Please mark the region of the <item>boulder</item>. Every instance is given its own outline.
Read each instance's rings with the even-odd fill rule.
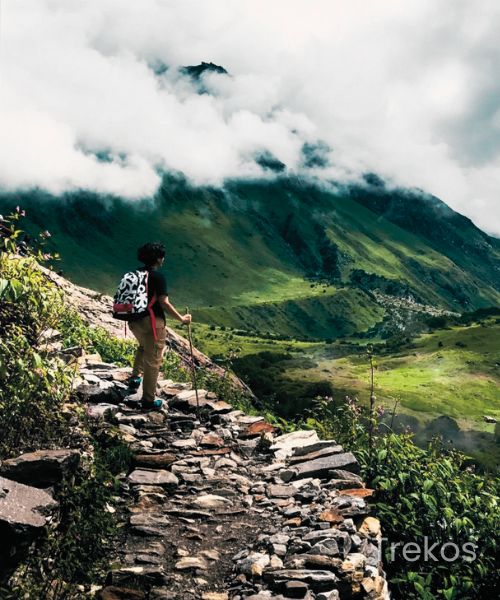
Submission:
[[[62,481],[64,477],[75,470],[80,460],[80,454],[78,450],[66,449],[58,450],[41,450],[24,454],[18,457],[6,460],[2,464],[0,468],[0,474],[14,481],[40,488],[46,488]]]
[[[312,531],[304,536],[302,540],[312,544],[311,554],[326,555],[332,556],[339,553],[345,556],[349,553],[352,543],[350,536],[347,532],[334,528],[329,529],[319,530]]]

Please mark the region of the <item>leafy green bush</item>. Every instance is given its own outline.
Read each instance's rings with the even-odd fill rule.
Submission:
[[[126,340],[117,338],[113,336],[106,330],[103,327],[87,325],[75,309],[67,309],[61,317],[58,324],[59,329],[63,335],[64,343],[64,347],[80,346],[85,350],[90,353],[96,352],[100,355],[103,361],[117,364],[123,366],[130,366],[133,364],[135,349],[137,344],[131,339]]]
[[[63,362],[46,354],[43,336],[48,330],[56,325],[64,309],[62,292],[55,286],[40,267],[38,260],[45,260],[40,251],[34,252],[28,247],[23,248],[23,256],[19,255],[19,247],[15,244],[20,232],[17,228],[18,214],[3,222],[9,224],[10,236],[0,238],[0,430],[2,434],[0,440],[0,458],[9,456],[13,453],[47,446],[56,441],[60,444],[67,432],[67,425],[62,413],[62,406],[69,394],[72,372]]]
[[[498,477],[476,473],[465,454],[444,449],[439,440],[432,440],[424,450],[415,445],[411,435],[383,431],[382,426],[375,428],[371,446],[369,438],[369,423],[377,418],[354,399],[348,399],[345,405],[337,407],[327,398],[321,398],[305,425],[316,428],[323,437],[332,437],[355,453],[362,467],[362,473],[369,486],[375,489],[374,508],[376,516],[380,518],[388,542],[385,546],[385,565],[393,592],[396,597],[415,599],[467,600],[480,597],[487,598],[494,597],[500,583],[496,567],[499,561],[498,531],[500,526],[499,498],[500,488]],[[449,561],[437,554],[437,562],[423,552],[417,560],[407,561],[390,543],[417,544],[420,549],[437,545],[438,552],[446,543],[452,543],[462,550],[465,544],[475,544],[476,558],[470,561],[470,553],[461,552],[457,560]]]

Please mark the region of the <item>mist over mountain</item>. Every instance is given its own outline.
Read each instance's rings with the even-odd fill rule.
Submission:
[[[155,195],[165,172],[182,172],[193,185],[223,186],[227,179],[272,177],[275,170],[349,184],[359,182],[365,173],[376,173],[395,189],[417,187],[438,197],[489,233],[500,234],[498,148],[499,91],[497,79],[499,6],[492,0],[484,0],[480,12],[471,3],[459,2],[447,7],[429,0],[410,0],[402,4],[391,2],[369,6],[362,2],[317,0],[314,8],[297,0],[275,0],[271,6],[261,0],[215,0],[210,3],[145,0],[140,6],[128,1],[104,0],[98,3],[26,0],[4,3],[2,14],[2,68],[0,186],[9,191],[38,187],[56,195],[81,189],[135,199]]]

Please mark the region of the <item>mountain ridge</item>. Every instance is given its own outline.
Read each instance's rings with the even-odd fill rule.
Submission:
[[[75,282],[110,294],[123,272],[133,267],[136,248],[149,239],[163,239],[167,247],[167,268],[171,293],[176,301],[198,310],[204,319],[217,308],[227,313],[237,307],[246,307],[251,317],[259,310],[258,305],[269,303],[278,305],[284,321],[298,317],[297,327],[304,327],[307,336],[327,338],[370,331],[383,317],[373,291],[454,312],[500,305],[500,244],[439,200],[412,190],[388,190],[381,184],[328,189],[317,182],[301,180],[284,175],[268,181],[228,181],[223,188],[195,188],[180,177],[166,176],[156,197],[133,204],[117,198],[105,198],[83,190],[57,198],[39,191],[0,196],[0,211],[20,205],[25,209],[34,228],[51,230],[57,242],[51,249],[60,250],[63,273]],[[373,316],[347,333],[334,324],[366,309]],[[323,323],[321,332],[307,325],[308,313]],[[235,320],[231,326],[247,328],[248,324]],[[344,304],[335,302],[334,296],[345,299]],[[304,303],[309,306],[301,319]]]

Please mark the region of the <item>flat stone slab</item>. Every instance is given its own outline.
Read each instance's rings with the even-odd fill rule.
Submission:
[[[241,415],[243,416],[238,416],[237,419],[238,424],[243,425],[251,425],[262,422],[265,420],[263,416],[261,416]]]
[[[323,457],[332,456],[330,455],[339,454],[343,452],[343,447],[339,445],[335,445],[333,446],[328,446],[309,453],[295,456],[295,455],[290,458],[289,464],[293,465]]]
[[[352,453],[348,452],[320,458],[291,466],[287,469],[280,472],[280,477],[286,482],[293,479],[314,478],[328,478],[330,471],[337,469],[349,470],[355,472],[359,471],[359,465],[356,459]]]
[[[165,487],[177,487],[179,483],[178,478],[171,472],[161,469],[157,470],[149,469],[143,469],[139,468],[134,470],[128,477],[130,483],[134,485],[155,485]]]
[[[166,467],[168,466],[177,460],[177,458],[174,454],[166,452],[154,454],[137,454],[133,456],[134,465],[138,467],[159,468]]]
[[[87,413],[89,417],[96,419],[105,419],[108,415],[112,416],[119,412],[119,406],[114,404],[106,403],[101,403],[94,405],[89,405],[87,408]]]
[[[140,513],[131,515],[129,521],[131,526],[161,527],[165,527],[170,525],[170,521],[166,515],[161,513],[145,512],[147,513]]]
[[[275,438],[273,443],[270,448],[272,452],[274,450],[276,458],[285,458],[292,455],[296,448],[309,445],[319,441],[318,433],[314,430],[300,430],[290,433],[284,434]]]
[[[169,406],[182,410],[187,410],[191,411],[196,410],[198,406],[203,409],[208,409],[214,412],[222,414],[231,412],[233,408],[230,404],[210,397],[210,394],[205,390],[198,390],[198,402],[196,398],[196,392],[193,390],[183,390],[175,395],[169,402]]]
[[[172,447],[177,448],[184,449],[195,448],[197,447],[197,443],[195,439],[193,438],[189,438],[185,439],[176,440],[172,443]]]
[[[335,440],[318,440],[318,441],[301,446],[295,448],[293,452],[293,456],[300,456],[321,450],[325,448],[338,445]]]
[[[0,468],[0,474],[11,480],[28,485],[41,488],[48,487],[60,482],[65,475],[73,471],[79,463],[80,458],[80,454],[78,450],[68,449],[59,449],[57,450],[41,450],[29,453],[23,454],[18,457],[6,460],[2,464]]]
[[[209,448],[219,448],[224,446],[224,440],[219,436],[213,433],[204,434],[199,443],[201,446]]]
[[[229,499],[225,497],[213,494],[205,494],[199,496],[192,501],[190,504],[196,508],[205,509],[226,508],[232,506],[233,502]]]
[[[267,489],[267,496],[275,498],[289,498],[293,496],[298,493],[297,488],[291,485],[270,484]]]
[[[275,429],[271,424],[265,421],[259,421],[246,426],[244,430],[240,432],[239,437],[243,439],[251,438],[255,437],[260,436],[267,433],[272,434]]]
[[[195,569],[206,570],[208,567],[207,561],[203,558],[199,557],[192,557],[188,556],[180,559],[175,565],[175,570],[182,570]]]
[[[43,527],[46,523],[46,516],[57,506],[57,502],[46,492],[42,490],[0,477],[0,522],[8,525],[14,528],[36,528]]]
[[[312,570],[281,569],[277,570],[264,572],[263,576],[264,580],[269,582],[274,587],[282,587],[288,581],[299,581],[307,584],[315,591],[319,591],[332,588],[338,582],[338,578],[333,572],[324,570]]]
[[[335,557],[313,554],[309,552],[301,554],[289,556],[286,563],[286,567],[293,569],[304,569],[335,570],[339,569],[343,561],[343,559]]]

